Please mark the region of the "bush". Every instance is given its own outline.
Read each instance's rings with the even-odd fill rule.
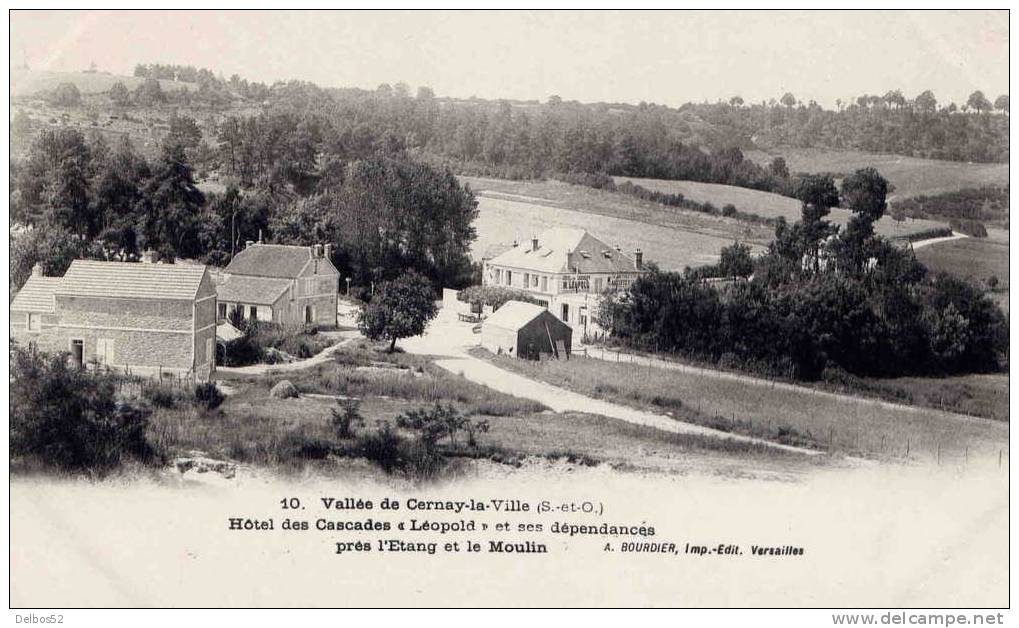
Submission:
[[[12,458],[33,458],[44,465],[71,472],[105,473],[121,464],[126,457],[147,461],[152,460],[156,455],[145,437],[149,414],[147,410],[116,400],[116,375],[69,367],[65,354],[48,354],[37,351],[33,346],[23,348],[12,342],[10,352],[10,453]]]
[[[217,408],[223,402],[224,398],[222,393],[214,382],[207,382],[196,385],[195,389],[195,398],[198,403],[209,410]]]
[[[979,221],[970,219],[954,219],[949,222],[950,229],[955,232],[961,233],[973,237],[980,238],[984,238],[988,235],[985,225]]]
[[[351,439],[355,434],[353,429],[364,425],[364,419],[359,410],[360,403],[355,400],[338,400],[339,409],[331,409],[332,416],[330,422],[338,438],[343,439]]]
[[[154,407],[163,408],[172,408],[176,407],[182,396],[180,392],[169,385],[156,381],[144,381],[141,387],[141,397]]]
[[[493,310],[497,310],[507,302],[513,300],[537,304],[537,299],[527,292],[518,289],[496,286],[474,285],[460,291],[457,296],[459,301],[471,304],[475,311],[480,311],[483,306],[490,306]]]

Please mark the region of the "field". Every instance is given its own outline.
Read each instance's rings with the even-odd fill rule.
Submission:
[[[334,396],[359,398],[365,423],[358,431],[373,429],[384,422],[393,425],[398,414],[438,402],[452,404],[475,418],[489,422],[490,430],[479,437],[479,449],[456,451],[456,458],[484,458],[517,466],[527,457],[586,465],[606,463],[617,469],[670,472],[707,471],[712,474],[779,477],[815,468],[820,463],[761,446],[693,435],[672,434],[607,418],[581,413],[554,414],[535,402],[500,393],[431,365],[428,357],[377,351],[366,341],[341,349],[333,362],[302,371],[259,377],[236,377],[220,382],[229,393],[223,405],[211,415],[193,407],[157,410],[149,434],[160,449],[172,452],[204,451],[208,455],[260,466],[301,471],[309,463],[319,460],[324,471],[355,466],[365,471],[365,461],[350,457],[323,462],[330,447],[342,446],[328,425],[332,409],[338,407]],[[303,392],[301,398],[284,400],[270,397],[270,387],[285,376]]]
[[[811,148],[776,148],[767,152],[758,150],[746,151],[745,156],[762,165],[767,165],[776,155],[785,158],[789,172],[826,172],[845,174],[864,167],[874,167],[895,186],[894,196],[907,197],[923,194],[932,194],[985,185],[1004,185],[1009,183],[1008,164],[988,164],[933,160],[897,155],[870,153],[859,151],[841,151]]]
[[[130,76],[116,75],[104,73],[68,72],[58,72],[35,70],[12,69],[10,77],[10,94],[12,98],[27,97],[51,90],[61,83],[69,82],[74,84],[82,94],[92,94],[106,92],[117,82],[122,82],[128,90],[133,90],[146,79]],[[182,89],[197,90],[198,86],[194,83],[160,80],[161,88],[165,90],[177,90]]]
[[[618,244],[629,253],[639,246],[644,252],[646,260],[656,262],[665,270],[681,270],[687,266],[695,267],[717,262],[720,249],[738,239],[749,243],[759,253],[771,238],[771,229],[757,225],[748,225],[728,218],[716,217],[642,201],[622,194],[554,181],[513,181],[467,177],[459,177],[478,194],[480,214],[475,223],[478,236],[472,247],[472,256],[478,260],[495,245],[509,245],[515,240],[522,242],[550,227],[581,227],[611,244]]]
[[[724,427],[727,423],[733,431],[776,438],[801,438],[839,452],[891,460],[942,461],[996,463],[999,452],[1008,453],[1008,423],[986,419],[961,417],[923,409],[847,401],[813,393],[809,390],[796,392],[686,372],[600,360],[576,355],[568,361],[550,360],[535,362],[488,355],[501,367],[568,389],[620,403],[676,413],[693,410],[699,415],[715,417],[711,427]]]
[[[998,278],[998,284],[992,295],[994,299],[1004,311],[1008,314],[1009,274],[1009,247],[1007,241],[1003,242],[998,239],[967,238],[921,248],[916,251],[917,258],[933,271],[943,271],[967,278],[984,285],[991,276]]]
[[[689,181],[679,181],[622,177],[613,177],[617,183],[628,181],[651,190],[672,194],[680,194],[689,199],[699,202],[710,202],[718,208],[730,203],[739,210],[769,218],[783,217],[791,223],[799,220],[801,213],[801,204],[797,200],[777,194],[733,186]],[[888,237],[896,237],[946,227],[946,223],[927,220],[908,219],[900,223],[895,221],[889,216],[885,216],[876,224],[876,233]],[[845,226],[852,214],[848,209],[833,208],[828,218],[833,223]]]

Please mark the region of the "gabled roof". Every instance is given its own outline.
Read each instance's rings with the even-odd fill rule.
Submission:
[[[202,280],[206,272],[206,266],[199,264],[168,264],[129,262],[109,262],[85,260],[74,260],[54,291],[55,295],[152,299],[174,299],[191,300],[196,297]]]
[[[61,281],[60,277],[31,276],[14,298],[10,306],[11,311],[28,312],[52,313],[55,311],[54,292]]]
[[[547,312],[544,307],[534,304],[518,301],[508,301],[492,314],[485,319],[483,325],[499,327],[504,329],[517,330],[523,327],[539,316]]]
[[[621,252],[581,229],[561,228],[553,228],[542,233],[538,238],[538,248],[534,251],[530,240],[495,257],[489,263],[540,272],[557,273],[600,273],[633,272],[637,270],[633,260]]]
[[[225,270],[230,274],[264,277],[289,278],[296,278],[313,257],[311,247],[270,244],[252,244],[236,254]]]
[[[216,287],[218,300],[222,301],[261,305],[273,305],[292,284],[291,279],[236,275],[223,271],[221,275],[221,281]]]

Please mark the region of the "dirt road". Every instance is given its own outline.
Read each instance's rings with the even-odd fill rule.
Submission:
[[[604,416],[673,433],[698,435],[758,444],[807,455],[819,455],[824,452],[774,443],[770,441],[730,433],[680,421],[666,415],[648,412],[590,397],[504,370],[493,364],[468,354],[466,350],[477,345],[477,336],[471,332],[471,326],[459,322],[454,313],[443,310],[430,325],[424,335],[403,341],[400,345],[406,352],[439,357],[434,362],[441,368],[498,391],[539,402],[558,412],[582,412]]]

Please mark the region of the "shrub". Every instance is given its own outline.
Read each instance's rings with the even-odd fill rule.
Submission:
[[[33,345],[25,349],[12,342],[10,352],[10,451],[12,458],[32,458],[60,470],[76,472],[104,473],[116,467],[127,457],[147,461],[156,457],[145,437],[149,411],[116,399],[116,375],[69,367],[64,353],[52,355],[37,351]]]
[[[445,459],[436,449],[419,439],[413,441],[400,436],[387,424],[359,437],[355,449],[356,454],[375,463],[387,473],[402,472],[412,477],[423,478],[432,477],[444,467]]]
[[[183,395],[171,386],[157,381],[145,381],[141,387],[141,396],[150,404],[154,407],[163,408],[175,408]]]
[[[350,399],[338,401],[339,409],[331,409],[332,418],[330,422],[338,438],[343,439],[351,439],[354,435],[354,428],[359,427],[364,425],[364,419],[359,410],[360,403],[355,400]]]
[[[949,222],[950,229],[955,232],[961,233],[972,237],[981,238],[987,237],[987,230],[983,223],[977,220],[967,219],[954,219]]]
[[[224,401],[224,396],[215,383],[210,381],[196,385],[195,390],[195,398],[198,403],[209,410],[217,408]]]

